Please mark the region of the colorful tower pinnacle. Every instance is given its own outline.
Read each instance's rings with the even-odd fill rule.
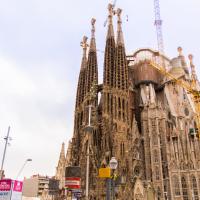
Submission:
[[[85,72],[87,64],[87,58],[86,54],[88,45],[87,42],[87,38],[85,35],[83,38],[83,42],[82,40],[81,45],[83,49],[83,53],[81,65],[81,68],[79,76],[77,91],[76,102],[76,108],[83,102],[85,94],[85,90],[83,89],[85,85],[85,79],[86,81],[85,73],[87,72]]]
[[[91,21],[92,28],[91,31],[91,38],[89,51],[88,58],[86,74],[87,79],[86,82],[86,90],[87,94],[89,91],[90,93],[91,87],[95,84],[93,83],[98,84],[98,72],[97,55],[96,48],[95,31],[95,24],[96,20],[93,18]]]

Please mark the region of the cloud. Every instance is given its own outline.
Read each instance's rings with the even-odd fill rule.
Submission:
[[[46,172],[44,167],[54,169],[53,166],[49,167],[49,162],[56,165],[57,159],[55,152],[59,152],[61,143],[65,140],[69,139],[72,133],[73,123],[67,124],[67,120],[70,120],[68,114],[73,112],[72,102],[70,100],[74,94],[74,88],[68,80],[60,79],[59,73],[56,73],[49,63],[44,63],[39,67],[32,70],[30,74],[20,67],[14,62],[12,60],[0,57],[0,69],[0,92],[1,96],[0,101],[0,120],[4,130],[5,135],[6,133],[6,126],[11,125],[11,135],[13,139],[11,147],[8,150],[5,165],[6,172],[14,177],[17,172],[14,172],[12,167],[14,163],[23,163],[25,155],[29,156],[34,159],[33,166],[29,171],[29,175],[33,174],[33,172],[42,173]],[[44,160],[46,158],[48,162],[43,163],[40,159]],[[52,154],[54,154],[53,159],[52,158]]]
[[[11,60],[0,57],[0,75],[1,73],[0,80],[0,85],[1,85],[0,89],[0,93],[4,93],[3,97],[9,98],[16,95],[20,96],[31,95],[35,90],[36,89],[33,83],[26,75],[23,71],[19,71],[17,68],[16,63],[13,63]]]

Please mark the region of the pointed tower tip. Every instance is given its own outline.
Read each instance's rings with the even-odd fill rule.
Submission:
[[[185,56],[183,55],[183,51],[182,47],[178,47],[177,50],[179,54],[178,57],[181,61],[181,64],[186,74],[189,74],[189,72],[186,61],[185,60]]]
[[[80,44],[83,49],[83,54],[82,58],[81,69],[84,69],[86,67],[87,63],[87,56],[86,55],[88,46],[87,41],[88,37],[87,36],[83,36],[83,39],[81,43]]]
[[[87,49],[87,45],[88,47],[87,43],[88,37],[87,36],[83,36],[83,39],[81,43],[81,47],[84,49]]]
[[[118,21],[121,21],[121,17],[122,9],[118,8],[117,11]]]
[[[190,61],[191,74],[191,78],[193,81],[193,86],[196,87],[197,87],[198,83],[197,85],[197,82],[198,79],[196,74],[195,65],[193,63],[193,58],[194,58],[192,54],[189,54],[188,57]]]
[[[124,41],[122,29],[121,25],[122,23],[121,17],[122,11],[122,9],[118,8],[116,14],[117,12],[118,21],[117,22],[118,26],[117,31],[117,45],[124,45]]]
[[[193,63],[193,55],[191,54],[189,54],[188,57],[190,61],[190,63]]]
[[[115,13],[113,9],[113,5],[112,4],[108,4],[108,31],[107,38],[114,37],[113,21],[113,16]]]
[[[95,27],[96,19],[94,18],[91,19],[92,31],[91,29],[92,34],[92,38],[96,37],[95,36]]]
[[[194,66],[193,60],[194,56],[191,54],[189,54],[188,57],[190,62],[190,66],[192,70],[192,73],[196,74],[194,73],[196,73],[194,69],[195,69],[195,64]]]
[[[108,4],[108,25],[112,24],[113,15],[115,15],[115,12],[112,4]]]
[[[65,143],[63,141],[62,145],[61,152],[65,152]]]
[[[178,47],[177,49],[180,57],[181,56],[183,55],[182,52],[183,51],[182,47]]]
[[[109,16],[110,14],[112,17],[113,13],[113,6],[110,2],[108,5]]]
[[[91,20],[91,24],[92,28],[91,31],[91,35],[90,50],[89,49],[90,53],[92,51],[96,51],[96,47],[95,36],[95,24],[96,20],[97,19],[93,18]]]
[[[65,157],[65,143],[63,141],[60,154],[60,159],[64,159]]]

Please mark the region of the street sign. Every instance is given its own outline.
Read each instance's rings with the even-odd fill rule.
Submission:
[[[65,177],[81,177],[81,168],[78,166],[68,166],[70,167],[66,167],[65,170]]]
[[[74,197],[82,197],[82,193],[78,192],[74,192],[76,193],[73,193]]]
[[[111,171],[109,167],[105,168],[100,168],[99,171],[99,178],[110,178],[111,176]]]
[[[82,190],[80,189],[74,189],[70,190],[72,191],[72,196],[76,198],[76,199],[82,197]]]
[[[68,189],[80,189],[80,186],[81,178],[77,177],[66,177],[65,182],[65,187]]]

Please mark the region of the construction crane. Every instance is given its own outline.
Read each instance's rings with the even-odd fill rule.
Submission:
[[[184,79],[179,79],[174,76],[170,73],[162,66],[153,61],[149,61],[150,66],[151,66],[158,70],[160,73],[169,78],[183,88],[190,94],[194,104],[195,110],[195,119],[196,125],[195,129],[196,135],[199,139],[200,137],[200,92],[194,84],[192,84],[183,80]]]
[[[162,27],[162,22],[160,12],[160,5],[159,0],[154,0],[154,7],[155,19],[154,24],[156,27],[157,39],[158,51],[162,53],[164,52],[164,44],[163,40]]]

